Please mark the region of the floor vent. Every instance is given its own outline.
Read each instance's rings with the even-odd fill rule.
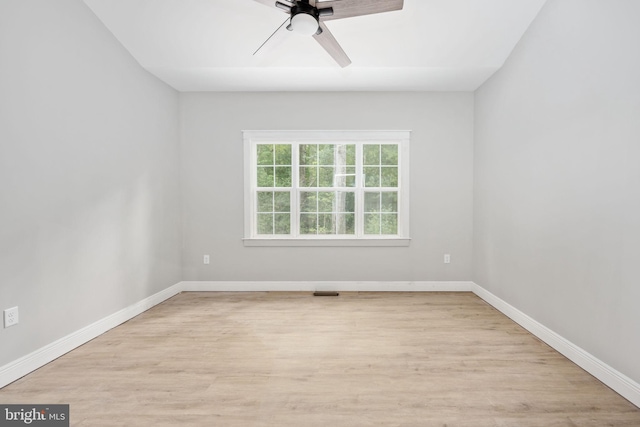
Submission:
[[[339,293],[335,291],[316,291],[312,294],[315,296],[339,296]]]

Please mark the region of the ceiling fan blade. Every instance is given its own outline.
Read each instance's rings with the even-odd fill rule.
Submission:
[[[324,1],[317,4],[318,9],[323,9],[329,7],[333,7],[333,15],[321,17],[321,20],[325,21],[359,16],[393,11],[402,9],[404,0],[333,0],[331,1]]]
[[[287,0],[254,0],[257,2],[269,7],[278,8],[278,6],[276,6],[276,3],[279,2],[288,6],[289,7],[293,6],[294,2],[295,1]],[[286,10],[282,9],[280,10],[282,10],[286,12]]]
[[[322,30],[321,34],[317,34],[313,36],[318,42],[331,56],[341,67],[345,67],[352,63],[351,61],[339,44],[335,38],[329,30],[324,23],[320,22],[320,27]]]
[[[288,22],[290,18],[287,18],[262,44],[258,48],[253,54],[254,55],[256,55],[260,49],[267,44],[268,41],[272,39],[275,34]]]

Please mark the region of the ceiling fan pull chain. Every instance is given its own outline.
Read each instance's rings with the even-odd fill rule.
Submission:
[[[289,17],[271,34],[253,54],[254,56],[273,36],[289,21]]]

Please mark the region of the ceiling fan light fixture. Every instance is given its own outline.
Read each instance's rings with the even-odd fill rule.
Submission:
[[[291,17],[290,27],[287,28],[297,33],[302,35],[309,36],[313,35],[317,33],[319,29],[319,24],[317,19],[313,15],[306,13],[299,13]]]

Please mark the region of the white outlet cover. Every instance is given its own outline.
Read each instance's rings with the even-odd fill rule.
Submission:
[[[8,309],[4,310],[4,327],[7,328],[11,326],[13,326],[19,323],[19,316],[18,307],[13,307]]]

